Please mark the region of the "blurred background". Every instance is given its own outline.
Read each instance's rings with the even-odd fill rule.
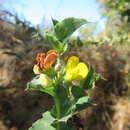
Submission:
[[[105,78],[95,83],[95,88],[88,93],[95,99],[97,105],[83,111],[79,115],[83,122],[84,126],[84,130],[130,130],[130,0],[64,0],[26,0],[28,1],[20,0],[0,0],[0,130],[27,130],[33,122],[41,117],[41,113],[51,108],[53,103],[51,97],[43,93],[31,91],[25,91],[26,85],[34,76],[32,69],[35,61],[36,54],[39,52],[44,52],[48,50],[48,45],[43,36],[43,31],[50,31],[52,28],[52,24],[51,19],[54,18],[58,20],[62,20],[67,17],[71,17],[84,18],[88,20],[88,24],[83,26],[73,34],[69,42],[73,48],[71,51],[76,53],[83,60],[92,64],[96,72],[100,73]]]

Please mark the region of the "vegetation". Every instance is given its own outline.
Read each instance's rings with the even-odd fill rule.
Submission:
[[[107,20],[107,24],[106,24],[105,28],[101,34],[101,37],[108,37],[109,41],[110,42],[117,43],[117,42],[121,44],[126,42],[130,42],[130,36],[129,38],[130,32],[130,28],[129,30],[130,22],[130,12],[129,14],[130,8],[130,1],[128,0],[97,0],[101,3],[102,11],[103,16],[105,16]]]
[[[72,126],[80,129],[91,130],[128,130],[130,123],[130,57],[129,59],[130,53],[130,27],[130,12],[129,14],[130,4],[129,0],[97,0],[101,6],[102,17],[106,19],[105,28],[95,35],[95,31],[97,27],[95,23],[86,22],[84,19],[77,23],[73,27],[69,26],[65,30],[64,20],[60,22],[54,19],[53,20],[54,26],[50,29],[45,30],[45,27],[33,27],[29,21],[21,20],[18,16],[6,11],[1,10],[0,15],[0,53],[1,57],[0,64],[0,130],[25,130],[29,129],[34,130],[38,127],[44,127],[43,121],[48,119],[47,116],[51,116],[52,122],[47,125],[53,129],[59,129],[59,128],[63,122],[63,128]],[[99,81],[88,80],[90,73],[86,74],[84,78],[79,79],[80,82],[73,81],[73,71],[67,72],[67,67],[69,63],[71,56],[75,56],[76,60],[79,57],[79,61],[85,64],[90,72],[92,71],[93,79],[98,72],[103,76]],[[56,56],[54,62],[51,63],[49,73],[43,71],[38,74],[33,74],[37,73],[35,65],[39,63],[39,60],[35,60],[38,53],[41,53],[48,56],[49,50],[57,50],[55,51],[51,51],[51,55],[53,54]],[[56,96],[60,97],[60,103],[66,98],[67,102],[73,101],[73,103],[68,107],[65,106],[69,104],[59,105],[60,117],[58,115],[54,98]],[[82,87],[82,82],[86,80],[88,85],[90,83],[90,89]],[[78,38],[71,34],[79,27],[79,33]],[[62,87],[65,94],[56,93],[56,87],[59,91]],[[34,91],[25,91],[27,83],[28,85],[27,89],[43,91],[42,92]],[[86,102],[82,104],[87,98],[91,102]],[[59,80],[58,75],[64,79]],[[42,82],[38,79],[44,79],[44,82]],[[94,87],[89,81],[93,81]],[[47,87],[43,86],[48,85],[48,79],[49,81],[49,86]],[[61,34],[62,29],[65,33]],[[65,111],[62,111],[64,106],[65,107]],[[31,80],[35,75],[36,77],[31,81]],[[93,105],[93,100],[94,102],[97,105]],[[73,111],[70,106],[74,107]],[[77,66],[75,70],[79,70]],[[49,74],[53,71],[53,75]],[[89,104],[91,107],[85,106]],[[70,112],[66,114],[66,110]],[[44,68],[47,65],[43,64]],[[35,68],[33,73],[33,66]],[[59,70],[55,69],[59,67]],[[71,75],[71,78],[67,75]],[[68,95],[72,95],[69,98]],[[85,25],[81,27],[84,23]],[[72,91],[67,91],[69,89]],[[55,96],[53,96],[54,92]],[[84,98],[84,100],[80,99]]]
[[[87,65],[83,62],[79,62],[79,58],[75,56],[68,57],[67,66],[63,59],[64,55],[64,53],[68,50],[69,46],[68,42],[67,41],[74,31],[82,25],[86,23],[86,20],[82,19],[72,18],[67,18],[60,22],[55,22],[53,19],[54,25],[54,30],[51,32],[46,33],[45,36],[50,46],[53,50],[48,51],[47,54],[43,53],[39,53],[36,58],[37,62],[37,63],[34,67],[34,73],[38,75],[29,83],[28,82],[27,90],[39,90],[39,91],[47,93],[52,96],[52,97],[54,101],[54,105],[52,109],[42,114],[43,117],[35,123],[34,123],[30,129],[31,130],[41,130],[45,129],[50,130],[74,130],[78,128],[72,124],[75,123],[71,121],[70,118],[77,114],[82,110],[92,105],[93,101],[86,93],[87,90],[93,87],[94,83],[100,76],[94,72],[93,68],[89,65]],[[53,68],[52,65],[56,62],[55,66]]]

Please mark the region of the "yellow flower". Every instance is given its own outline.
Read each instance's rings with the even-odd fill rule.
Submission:
[[[48,76],[44,74],[40,74],[39,80],[40,84],[46,87],[47,86],[49,86],[49,81],[50,83]]]
[[[86,64],[82,62],[79,62],[79,58],[75,56],[73,56],[69,58],[67,62],[66,70],[66,74],[65,74],[64,78],[66,81],[81,80],[85,78],[87,76],[88,72],[88,68]]]

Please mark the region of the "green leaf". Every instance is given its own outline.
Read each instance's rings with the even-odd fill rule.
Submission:
[[[59,22],[59,21],[53,18],[52,17],[52,22],[54,26]]]
[[[45,37],[49,44],[53,49],[55,49],[59,48],[59,45],[63,43],[60,43],[53,33],[46,33],[46,37]]]
[[[55,118],[51,115],[50,111],[48,111],[44,113],[42,118],[38,120],[34,123],[33,124],[29,129],[30,130],[75,130],[73,124],[70,122],[57,122]]]
[[[47,93],[52,96],[54,95],[54,88],[52,87],[45,87],[40,84],[39,83],[39,76],[36,76],[33,80],[28,83],[27,86],[26,90],[39,90],[39,91]]]
[[[84,96],[84,97],[79,98],[76,103],[76,106],[74,111],[76,112],[74,113],[78,113],[82,110],[93,105],[94,101],[92,100],[93,99],[88,96]]]
[[[71,90],[72,93],[75,99],[77,99],[86,95],[85,90],[82,88],[78,86],[73,86]]]
[[[100,75],[96,73],[92,67],[91,65],[89,68],[89,72],[86,78],[82,81],[81,80],[81,84],[82,88],[86,89],[90,89],[94,87],[95,80],[96,82],[98,80],[102,77]]]
[[[78,28],[84,24],[85,24],[88,22],[84,19],[82,19],[70,17],[71,18],[67,18],[60,22],[56,24],[54,28],[55,34],[58,39],[58,40],[63,41],[65,40],[72,35],[72,33],[78,29]]]
[[[68,114],[68,115],[61,118],[55,121],[60,122],[67,122],[67,120],[71,117],[73,116],[70,114]]]
[[[57,39],[53,33],[46,33],[46,39],[51,47],[52,49],[56,50],[60,53],[64,53],[67,49],[68,48],[68,44],[66,43],[62,43]]]
[[[51,124],[54,122],[55,118],[51,115],[52,114],[48,111],[44,113],[42,118],[38,120],[34,123],[33,124],[31,128],[28,129],[30,130],[56,130],[56,128],[54,128]]]
[[[42,115],[44,119],[47,123],[52,124],[53,122],[54,120],[55,122],[55,118],[52,116],[50,111],[46,111],[48,112],[43,113],[43,115]]]
[[[55,128],[59,125],[60,128],[56,130],[76,130],[76,129],[73,123],[69,121],[70,122],[54,122],[56,123],[52,126],[55,126]]]
[[[28,129],[31,130],[55,130],[57,129],[51,126],[51,125],[46,123],[44,120],[45,119],[40,119],[38,120],[33,124],[31,128]]]

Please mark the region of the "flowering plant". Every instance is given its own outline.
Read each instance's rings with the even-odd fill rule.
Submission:
[[[83,19],[73,18],[67,18],[60,22],[56,20],[52,20],[54,25],[53,32],[48,32],[44,35],[51,48],[51,50],[46,53],[41,53],[37,54],[36,61],[37,63],[34,65],[33,70],[36,75],[36,76],[32,81],[27,84],[27,90],[38,90],[42,92],[44,92],[52,96],[52,97],[54,101],[54,105],[52,109],[44,113],[43,112],[42,118],[36,121],[29,130],[74,130],[76,129],[73,123],[70,119],[72,117],[77,114],[82,110],[92,105],[93,104],[93,100],[88,96],[87,91],[87,90],[92,88],[94,85],[95,81],[99,79],[99,74],[95,73],[93,69],[89,64],[85,64],[84,62],[80,62],[79,58],[76,56],[68,56],[66,61],[62,59],[66,58],[64,54],[65,54],[65,52],[69,51],[69,44],[68,40],[72,33],[82,25],[87,23],[87,21]]]

